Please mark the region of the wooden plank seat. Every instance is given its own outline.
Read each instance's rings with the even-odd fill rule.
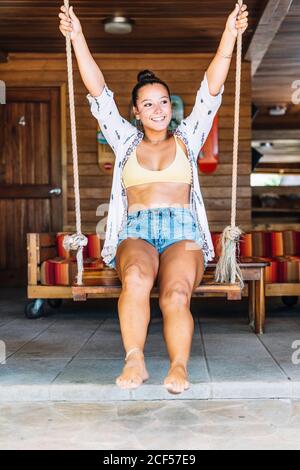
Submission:
[[[121,286],[102,284],[104,285],[95,285],[94,280],[84,279],[84,285],[80,286],[74,284],[72,287],[72,293],[74,301],[85,301],[89,297],[95,297],[95,295],[100,295],[106,294],[106,296],[113,293],[113,297],[119,295],[121,291]],[[192,296],[195,297],[199,296],[200,297],[204,294],[225,294],[228,300],[241,300],[242,296],[240,285],[238,283],[234,284],[222,284],[214,282],[210,280],[204,280],[194,291]],[[151,291],[150,297],[159,297],[159,288],[155,285]]]
[[[98,294],[120,294],[121,290],[121,282],[116,271],[117,270],[106,268],[99,270],[99,269],[84,271],[83,274],[83,285],[79,286],[75,283],[72,286],[73,299],[76,301],[86,300],[88,296]],[[193,297],[201,296],[206,293],[217,294],[222,294],[226,295],[228,300],[241,300],[242,296],[242,292],[239,283],[232,284],[216,283],[213,278],[213,271],[205,273],[201,283],[193,292]],[[151,297],[158,297],[159,293],[159,288],[156,283],[155,284],[151,291]]]

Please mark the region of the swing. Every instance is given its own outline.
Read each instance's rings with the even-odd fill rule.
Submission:
[[[221,249],[221,253],[216,268],[214,282],[201,283],[195,290],[194,295],[206,293],[226,294],[229,300],[234,300],[241,299],[241,292],[244,286],[242,273],[237,261],[237,250],[239,241],[242,231],[236,225],[237,179],[239,127],[240,101],[241,75],[242,37],[241,31],[239,29],[237,38],[236,79],[234,124],[233,153],[232,192],[231,209],[231,225],[225,228],[220,239]],[[66,36],[66,47],[68,82],[71,129],[75,203],[76,223],[76,233],[72,235],[65,235],[63,243],[65,250],[76,250],[77,268],[77,278],[72,287],[73,300],[86,300],[87,295],[103,295],[107,294],[108,297],[120,291],[120,287],[112,286],[102,286],[88,285],[88,282],[83,283],[83,249],[87,244],[87,237],[82,233],[81,226],[80,197],[78,161],[74,93],[72,59],[72,50],[70,34],[69,31]],[[69,8],[69,0],[64,0],[64,4],[68,13]],[[241,9],[244,0],[237,0]],[[152,293],[157,294],[158,289],[154,287]]]

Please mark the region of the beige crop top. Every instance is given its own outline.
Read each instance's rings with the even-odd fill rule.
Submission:
[[[176,134],[174,135],[176,146],[176,156],[172,163],[166,168],[162,170],[150,170],[143,167],[138,162],[136,154],[136,147],[129,157],[124,167],[122,176],[124,184],[126,188],[137,185],[156,182],[180,182],[190,184],[192,183],[192,176],[191,167],[187,157],[183,150],[178,143]]]

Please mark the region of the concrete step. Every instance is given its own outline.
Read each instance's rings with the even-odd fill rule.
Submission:
[[[220,382],[192,383],[190,389],[178,395],[174,395],[165,390],[161,384],[144,384],[136,390],[129,391],[119,389],[115,384],[64,384],[60,385],[56,384],[44,384],[0,385],[0,403],[17,402],[43,402],[47,401],[56,402],[78,402],[82,403],[89,402],[146,401],[169,400],[207,400],[262,399],[300,399],[300,382],[291,382],[287,381],[277,382],[245,382]]]

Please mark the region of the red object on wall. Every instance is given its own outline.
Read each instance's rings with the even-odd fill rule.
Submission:
[[[200,172],[205,173],[213,173],[217,169],[219,148],[218,141],[218,115],[216,115],[214,119],[212,127],[207,139],[200,152],[198,159],[198,165]]]

